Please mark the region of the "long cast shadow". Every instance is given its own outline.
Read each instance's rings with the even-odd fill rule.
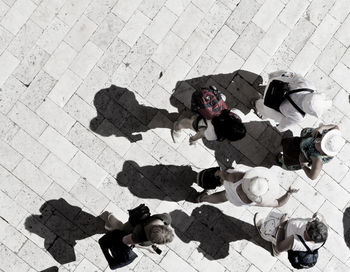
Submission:
[[[169,213],[172,217],[172,226],[174,227],[176,234],[183,242],[188,243],[191,241],[198,241],[200,244],[198,248],[198,252],[203,252],[205,257],[209,259],[221,259],[227,257],[229,253],[229,243],[242,240],[247,240],[248,242],[252,242],[270,252],[270,243],[262,239],[258,234],[254,226],[236,218],[223,214],[221,210],[212,206],[206,205],[202,205],[192,211],[191,216],[189,216],[181,210],[175,210]],[[184,231],[180,230],[184,222],[192,222],[191,225]]]
[[[131,142],[135,142],[142,139],[140,132],[145,132],[150,129],[157,127],[172,128],[172,122],[158,122],[154,127],[150,123],[155,116],[159,113],[163,115],[170,121],[175,121],[178,117],[178,113],[170,113],[166,110],[143,105],[136,100],[135,94],[127,89],[113,85],[108,88],[102,89],[97,92],[94,98],[94,105],[96,108],[97,116],[90,121],[90,129],[102,136],[109,136],[114,135],[118,137],[126,137]]]
[[[162,165],[155,165],[139,166],[135,161],[125,161],[121,172],[116,177],[118,184],[129,189],[131,193],[140,198],[145,198],[158,199],[162,200],[166,198],[175,201],[187,200],[188,201],[193,202],[197,191],[190,186],[196,181],[197,172],[193,171],[190,166]]]
[[[44,247],[52,256],[55,260],[61,264],[65,264],[76,260],[76,257],[74,249],[77,240],[81,240],[96,234],[101,234],[107,232],[104,228],[104,222],[101,217],[96,217],[84,211],[79,207],[71,205],[61,197],[60,199],[49,200],[42,205],[40,209],[40,214],[28,216],[25,221],[25,227],[28,231],[36,234],[44,239]]]

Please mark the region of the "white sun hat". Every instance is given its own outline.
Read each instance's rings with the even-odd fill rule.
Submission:
[[[322,137],[321,144],[321,148],[324,153],[329,156],[335,156],[340,150],[345,143],[344,139],[341,135],[341,133],[339,129],[333,129],[329,131]]]
[[[264,167],[256,167],[247,171],[244,176],[242,182],[242,187],[243,191],[251,201],[259,203],[276,199],[279,193],[279,185],[277,179],[273,174],[273,171]]]

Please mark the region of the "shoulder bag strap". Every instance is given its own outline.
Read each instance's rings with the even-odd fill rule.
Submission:
[[[285,96],[286,98],[293,106],[303,117],[305,116],[305,112],[301,109],[300,108],[300,107],[296,105],[294,101],[290,98],[290,94],[301,92],[307,91],[308,92],[313,93],[314,91],[314,90],[306,88],[301,88],[303,89],[299,89],[288,91]]]
[[[299,235],[296,236],[298,236],[300,240],[308,251],[310,252],[314,252],[312,251],[311,251],[309,247],[307,245],[303,238]],[[321,248],[325,244],[325,240],[322,244],[317,250]]]

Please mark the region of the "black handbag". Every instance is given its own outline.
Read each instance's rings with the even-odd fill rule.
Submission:
[[[298,89],[294,90],[290,90],[289,83],[278,80],[274,80],[272,81],[271,81],[266,92],[264,100],[264,105],[277,111],[280,112],[279,108],[283,101],[286,99],[290,102],[297,111],[304,116],[305,116],[305,112],[296,105],[294,101],[290,98],[290,94],[294,93],[307,91],[313,94],[314,90],[306,88]]]
[[[133,209],[129,210],[128,209],[129,215],[129,220],[128,218],[129,223],[133,226],[135,226],[141,223],[142,223],[151,216],[150,209],[144,204],[140,204],[139,206]]]
[[[313,267],[317,262],[318,258],[318,249],[322,247],[323,246],[325,242],[317,249],[316,249],[312,251],[310,249],[306,244],[303,238],[299,235],[297,235],[304,246],[307,250],[308,251],[297,251],[289,250],[288,253],[288,258],[292,266],[297,269],[305,269]]]
[[[111,270],[123,267],[133,262],[137,255],[132,249],[132,247],[128,246],[122,242],[122,238],[127,234],[120,230],[114,230],[109,232],[99,239],[99,244]]]

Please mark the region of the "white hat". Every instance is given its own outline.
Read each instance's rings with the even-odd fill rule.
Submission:
[[[325,95],[324,94],[316,93],[312,93],[305,95],[305,96],[302,102],[302,107],[305,112],[312,115],[316,117],[320,117],[324,112],[325,110],[329,109],[332,105],[332,101],[327,99]]]
[[[264,167],[256,167],[247,171],[244,176],[242,180],[242,188],[244,192],[250,200],[259,203],[264,202],[264,200],[268,200],[275,199],[279,191],[279,187],[276,178],[272,175],[272,171]]]
[[[344,144],[345,142],[344,138],[341,135],[341,133],[339,129],[333,129],[329,131],[322,137],[321,144],[321,148],[324,153],[329,156],[335,156],[340,150]]]

